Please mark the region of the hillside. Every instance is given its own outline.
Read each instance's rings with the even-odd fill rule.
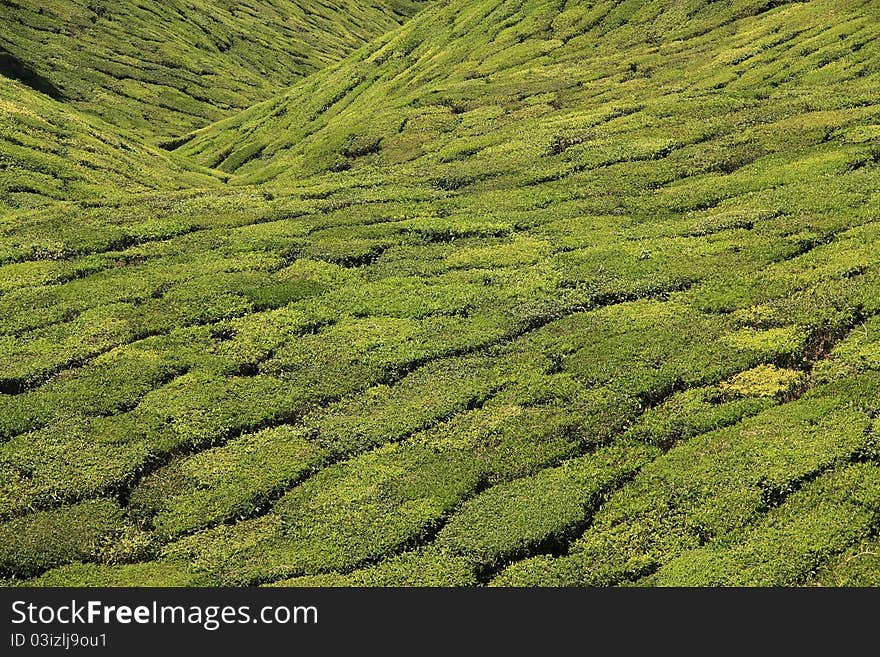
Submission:
[[[534,0],[517,3],[489,1],[467,3],[437,3],[400,29],[370,44],[343,64],[326,69],[288,93],[200,131],[180,150],[205,164],[240,174],[243,183],[374,164],[381,166],[422,159],[431,172],[479,168],[480,177],[495,177],[501,165],[513,172],[575,159],[604,128],[644,126],[646,135],[663,139],[662,128],[681,121],[669,104],[685,102],[697,105],[708,97],[714,122],[753,119],[741,110],[759,103],[765,112],[799,112],[797,97],[830,83],[847,90],[837,104],[869,102],[877,86],[864,76],[875,71],[878,9],[870,1],[773,3],[755,0],[728,2],[599,2],[587,9],[580,3],[551,3]],[[579,140],[563,158],[542,157],[554,138]],[[706,117],[695,116],[693,122],[704,126]]]
[[[64,104],[19,82],[0,76],[0,212],[44,206],[56,201],[97,203],[97,199],[114,197],[152,190],[211,186],[217,184],[216,177],[155,148],[116,134],[105,125],[81,115]]]
[[[21,79],[88,114],[154,142],[174,138],[270,96],[328,64],[339,61],[357,47],[396,26],[421,8],[420,0],[376,0],[370,3],[344,2],[309,3],[302,0],[244,0],[213,2],[198,0],[169,0],[147,3],[89,0],[15,1],[0,2],[0,74]]]
[[[147,188],[87,204],[65,201],[4,215],[0,237],[0,575],[8,585],[501,585],[744,585],[811,586],[880,585],[880,120],[880,15],[873,1],[617,1],[453,0],[439,2],[273,98],[194,132],[155,169],[168,177]]]

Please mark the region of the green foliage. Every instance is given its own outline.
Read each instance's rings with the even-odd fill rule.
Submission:
[[[365,6],[354,3],[320,6],[297,1],[216,3],[192,0],[150,7],[131,2],[108,3],[89,0],[53,0],[37,6],[4,4],[0,16],[5,27],[0,46],[30,70],[30,76],[17,76],[35,88],[72,103],[79,110],[99,117],[119,128],[149,137],[167,137],[166,148],[187,140],[178,139],[193,129],[268,97],[309,74],[339,60],[365,42],[394,27],[421,8],[418,0],[382,0]],[[222,167],[229,172],[254,155],[252,145],[231,154]]]
[[[217,3],[183,0],[146,9],[136,3],[53,0],[42,9],[5,3],[0,41],[0,522],[3,578],[41,585],[350,585],[876,584],[878,417],[880,410],[880,194],[879,24],[865,2],[719,2],[488,0],[305,4],[292,0]]]
[[[192,186],[211,187],[215,182],[212,175],[201,168],[181,161],[151,146],[112,132],[99,122],[74,111],[66,105],[6,77],[0,72],[0,207],[3,214],[22,209],[44,206],[54,201],[92,201],[96,198],[113,198],[156,189],[173,190]],[[41,236],[44,240],[41,253],[52,258],[54,235],[48,233]],[[6,11],[7,4],[0,11]]]
[[[666,448],[670,447],[681,440],[686,440],[711,431],[736,424],[745,418],[759,413],[773,404],[773,400],[763,397],[744,396],[731,399],[722,393],[722,386],[694,388],[674,394],[660,404],[644,413],[626,432],[627,436]]]
[[[844,552],[827,561],[810,583],[819,586],[854,587],[876,587],[880,581],[880,541],[875,537],[860,542]]]
[[[875,464],[861,464],[823,476],[798,491],[754,526],[709,543],[706,547],[689,552],[668,563],[654,575],[644,580],[643,584],[658,586],[750,586],[795,585],[803,583],[830,556],[868,533],[876,521],[876,511],[880,497],[880,473]]]
[[[805,378],[802,372],[777,368],[773,365],[761,365],[748,371],[742,372],[731,379],[722,383],[719,387],[722,393],[746,397],[783,397],[794,395],[805,382]]]
[[[614,446],[542,471],[536,475],[497,485],[466,502],[439,534],[436,543],[438,547],[467,557],[483,569],[492,570],[509,561],[516,560],[536,551],[549,552],[557,550],[581,530],[607,494],[654,456],[657,451],[642,447]]]
[[[61,507],[0,523],[0,569],[5,575],[23,578],[37,574],[54,566],[72,561],[98,559],[104,544],[122,531],[124,524],[121,510],[118,505],[108,500],[92,500],[68,507]]]
[[[636,579],[711,541],[723,541],[741,531],[762,514],[779,506],[805,482],[833,467],[876,453],[876,444],[872,434],[872,421],[862,405],[849,399],[850,390],[859,389],[871,400],[877,391],[878,379],[866,376],[855,382],[816,389],[798,401],[772,408],[736,426],[708,433],[684,442],[642,469],[638,477],[598,512],[591,527],[574,543],[569,555],[556,559],[538,557],[517,563],[501,574],[496,583],[511,585],[598,585]]]
[[[75,563],[53,569],[38,577],[26,581],[27,586],[74,587],[172,587],[203,586],[208,584],[204,578],[186,570],[164,562],[146,562],[123,565],[107,565],[87,563]]]
[[[451,587],[472,586],[476,584],[472,566],[467,559],[436,550],[428,549],[422,552],[411,552],[392,557],[375,565],[345,574],[333,573],[298,577],[279,581],[273,586],[306,587],[399,587],[406,586]]]
[[[166,550],[166,558],[193,564],[198,570],[213,573],[224,584],[246,584],[334,569],[350,568],[412,543],[429,534],[462,497],[475,489],[480,479],[479,467],[465,454],[436,452],[415,446],[389,446],[325,469],[282,497],[270,515],[215,529],[179,541]]]
[[[158,534],[171,534],[194,529],[229,518],[247,517],[266,505],[274,491],[283,490],[320,466],[327,458],[327,452],[306,440],[304,432],[283,426],[243,436],[228,443],[173,462],[145,479],[133,492],[130,502],[132,514],[137,518],[150,519],[150,524]]]

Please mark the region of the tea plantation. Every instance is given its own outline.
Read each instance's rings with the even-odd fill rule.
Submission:
[[[0,583],[6,586],[478,586],[879,586],[880,571],[880,5],[872,0],[452,0],[307,3],[297,0],[144,3],[54,0],[42,10],[18,0],[0,3],[0,424]]]

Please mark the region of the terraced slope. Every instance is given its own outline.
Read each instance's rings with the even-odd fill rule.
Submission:
[[[234,175],[226,188],[155,192],[85,209],[62,205],[6,221],[0,242],[0,569],[8,584],[231,585],[878,585],[875,551],[880,523],[880,84],[877,10],[871,2],[556,3],[452,0],[303,83],[287,95],[204,130],[180,151]],[[372,72],[348,87],[331,85],[363,67]],[[424,35],[403,55],[392,54],[413,35]]]
[[[174,138],[270,96],[328,64],[336,62],[367,41],[397,26],[421,7],[419,0],[376,0],[372,2],[305,2],[301,0],[253,0],[214,2],[199,0],[170,0],[146,3],[110,0],[17,0],[0,3],[0,74],[22,80],[84,112],[152,141]]]
[[[878,7],[872,1],[767,2],[763,0],[668,2],[664,0],[592,3],[591,8],[575,2],[484,2],[435,4],[404,27],[370,44],[340,66],[330,67],[284,95],[201,131],[180,150],[206,164],[238,173],[243,182],[293,179],[303,173],[412,162],[418,175],[430,175],[454,187],[470,179],[519,174],[525,169],[540,171],[563,160],[570,168],[612,161],[617,154],[596,152],[605,131],[642,124],[641,141],[632,147],[632,156],[648,157],[671,145],[681,148],[703,134],[669,135],[681,122],[685,107],[702,132],[716,131],[724,117],[746,127],[776,113],[802,113],[805,92],[831,83],[845,96],[827,100],[830,109],[872,102],[877,87],[864,77],[876,72]],[[728,169],[749,155],[731,153]]]
[[[94,204],[110,198],[152,190],[211,186],[220,184],[215,175],[160,150],[116,134],[105,124],[86,118],[62,103],[19,82],[0,76],[0,213],[43,206],[59,201],[65,201]],[[4,219],[4,225],[17,225],[18,218]],[[46,237],[50,242],[53,236],[47,233]]]

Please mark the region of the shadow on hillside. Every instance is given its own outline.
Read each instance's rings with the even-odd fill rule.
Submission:
[[[0,47],[0,75],[17,80],[37,91],[58,100],[64,100],[64,94],[50,81],[35,71],[27,64]]]

